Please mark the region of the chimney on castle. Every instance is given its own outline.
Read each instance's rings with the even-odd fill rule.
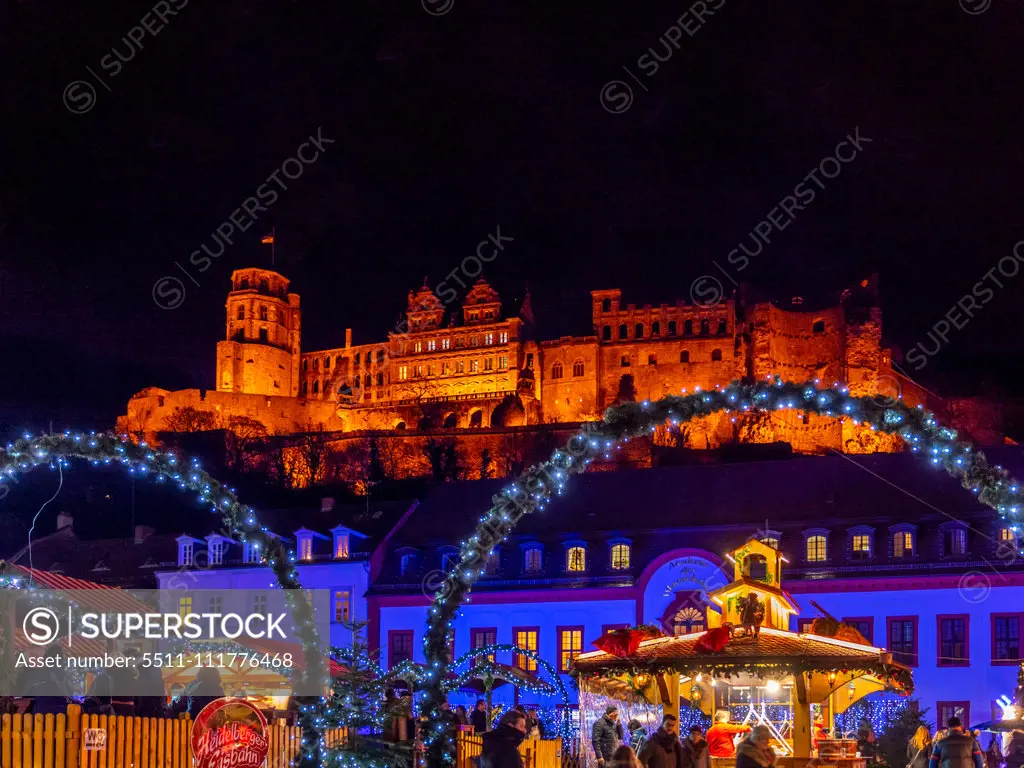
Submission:
[[[73,531],[73,516],[65,512],[60,512],[57,517],[57,532],[66,529]]]
[[[333,511],[335,504],[335,499],[332,497],[323,497],[321,500],[321,512],[329,512]]]
[[[134,529],[134,544],[142,544],[146,539],[155,534],[155,528],[141,525],[137,525]]]
[[[345,349],[352,347],[352,328],[346,328],[345,335]]]

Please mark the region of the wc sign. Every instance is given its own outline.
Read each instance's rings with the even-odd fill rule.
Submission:
[[[83,731],[83,747],[85,751],[102,751],[106,750],[107,732],[105,728],[85,728]]]

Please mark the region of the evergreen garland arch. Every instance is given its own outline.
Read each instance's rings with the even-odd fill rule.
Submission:
[[[595,457],[610,455],[620,442],[653,432],[666,421],[675,426],[723,411],[739,413],[793,409],[824,416],[848,419],[885,433],[899,435],[912,452],[923,454],[933,465],[941,467],[1008,522],[1019,522],[1023,500],[1019,484],[1000,467],[992,467],[970,441],[958,440],[956,430],[943,426],[922,406],[910,407],[900,400],[883,395],[852,397],[848,388],[837,384],[825,389],[818,380],[801,383],[786,382],[776,376],[757,383],[732,382],[728,387],[685,395],[671,395],[654,402],[625,403],[607,408],[602,421],[589,423],[546,461],[525,470],[518,479],[492,498],[492,506],[484,513],[472,534],[460,545],[460,561],[439,586],[428,614],[423,648],[430,675],[425,679],[423,709],[428,721],[424,735],[432,767],[453,763],[452,745],[445,739],[440,707],[444,697],[444,682],[449,669],[448,638],[459,610],[483,570],[489,551],[510,534],[521,517],[543,509],[554,497],[562,495],[570,476],[584,472]]]

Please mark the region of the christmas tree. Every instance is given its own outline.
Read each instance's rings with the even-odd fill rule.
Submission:
[[[928,708],[921,709],[917,699],[909,701],[907,706],[903,707],[896,718],[886,726],[884,731],[877,737],[877,749],[879,758],[889,766],[904,766],[908,763],[907,746],[919,727],[928,725],[924,718]]]

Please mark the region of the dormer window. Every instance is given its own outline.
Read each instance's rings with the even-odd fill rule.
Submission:
[[[611,550],[611,566],[613,570],[624,570],[629,569],[631,560],[631,546],[627,543],[617,543],[612,545]]]
[[[311,531],[301,530],[296,532],[297,550],[298,559],[306,561],[312,560],[313,556],[313,534]]]
[[[953,557],[963,556],[967,554],[967,530],[965,525],[961,523],[951,522],[940,526],[943,542],[943,555]]]
[[[415,552],[406,552],[400,556],[400,572],[402,576],[410,575],[414,569],[415,565]]]
[[[188,542],[181,545],[179,549],[179,565],[194,565],[194,545],[192,542]]]
[[[339,559],[347,559],[350,555],[350,536],[348,532],[343,532],[339,531],[334,533],[334,558]]]
[[[501,560],[501,554],[500,550],[496,548],[490,552],[484,564],[484,575],[489,576],[496,576],[500,574]]]
[[[539,544],[533,543],[524,548],[524,560],[523,571],[530,573],[537,573],[543,570],[543,547]]]
[[[1019,545],[1016,530],[1010,527],[1004,526],[998,530],[998,537],[997,554],[1001,554],[1006,553],[1007,555],[1015,553],[1019,550]]]
[[[767,546],[778,551],[780,548],[781,532],[773,530],[764,530],[759,532],[759,540]]]
[[[244,545],[243,550],[243,562],[247,564],[257,564],[261,562],[261,554],[259,542],[246,541]]]
[[[892,539],[892,555],[894,559],[906,558],[914,556],[916,552],[916,527],[910,524],[900,524],[890,528]]]
[[[805,541],[805,558],[808,563],[818,563],[825,562],[828,558],[828,531],[825,529],[809,529],[804,531]]]
[[[224,558],[225,543],[223,539],[218,537],[210,540],[208,546],[208,556],[210,565],[219,565],[223,564]]]
[[[568,546],[566,550],[566,570],[569,572],[582,572],[586,570],[586,549],[584,545],[580,543],[575,543]]]
[[[865,560],[871,558],[873,553],[873,537],[874,529],[868,526],[858,526],[853,528],[849,529],[851,552],[851,558],[857,560]]]

